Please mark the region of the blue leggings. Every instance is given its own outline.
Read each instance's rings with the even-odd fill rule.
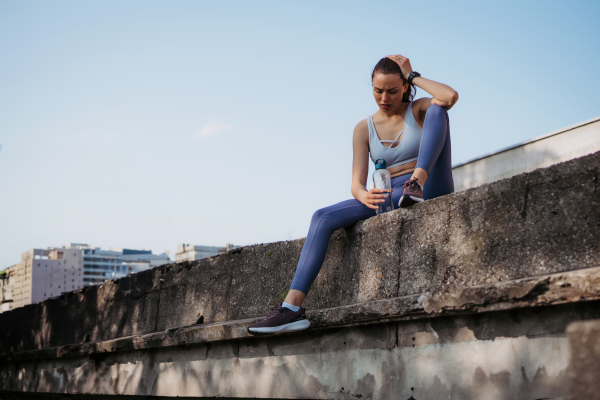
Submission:
[[[307,294],[313,282],[321,268],[325,258],[330,237],[338,229],[348,227],[360,221],[376,215],[375,210],[367,207],[356,199],[350,199],[316,211],[313,215],[307,237],[302,250],[291,288]],[[431,105],[427,111],[422,131],[422,135],[416,168],[422,168],[428,172],[428,178],[425,185],[423,194],[425,200],[434,198],[454,192],[452,173],[450,131],[447,110],[437,105]],[[392,179],[393,197],[394,205],[397,205],[403,191],[403,185],[413,174],[405,174]]]

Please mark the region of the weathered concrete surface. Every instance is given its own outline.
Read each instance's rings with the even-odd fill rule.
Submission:
[[[367,220],[333,235],[324,266],[305,302],[308,309],[320,309],[424,293],[429,294],[450,291],[472,286],[551,273],[600,266],[600,198],[598,188],[599,152],[585,157],[443,197]],[[295,240],[236,249],[224,255],[191,263],[163,266],[125,278],[67,294],[61,297],[0,314],[0,326],[11,326],[10,330],[0,330],[0,354],[145,334],[198,323],[212,323],[264,316],[266,305],[280,299],[292,278],[303,240]]]
[[[192,263],[172,264],[1,314],[0,329],[0,391],[11,396],[30,393],[253,398],[399,399],[557,399],[569,396],[567,323],[600,318],[600,198],[598,188],[600,152],[586,157],[444,197],[367,220],[333,235],[325,264],[307,299],[308,317],[314,325],[309,331],[265,338],[248,337],[245,328],[265,313],[267,304],[281,300],[292,277],[303,241],[280,242],[237,249],[220,256]]]
[[[305,332],[292,335],[170,347],[55,359],[29,361],[2,367],[3,389],[8,391],[169,396],[335,399],[441,399],[521,399],[562,398],[568,395],[567,364],[567,340],[563,333],[569,322],[600,317],[598,301],[547,307],[428,319]]]
[[[600,320],[590,320],[592,321],[577,322],[571,323],[567,328],[568,343],[570,351],[570,363],[568,369],[568,376],[571,388],[571,399],[600,400]]]
[[[454,311],[473,311],[477,312],[540,306],[577,302],[584,300],[600,300],[600,267],[544,276],[508,281],[490,285],[484,285],[466,288],[450,293],[444,293],[436,294],[423,302],[424,310],[429,313],[444,314]]]
[[[328,329],[361,325],[370,325],[404,320],[425,319],[439,316],[507,310],[600,300],[600,267],[555,274],[465,288],[456,292],[436,295],[429,299],[424,294],[366,302],[333,308],[308,311],[307,315],[311,322],[311,329]],[[209,324],[199,324],[171,329],[154,333],[130,336],[96,342],[66,345],[49,348],[16,352],[0,356],[0,362],[23,361],[90,355],[98,353],[108,353],[232,340],[252,337],[246,328],[262,318],[247,319]]]

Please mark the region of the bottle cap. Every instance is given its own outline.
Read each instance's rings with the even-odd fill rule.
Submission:
[[[377,159],[375,162],[375,168],[376,170],[381,169],[385,169],[387,168],[386,161],[383,159]]]

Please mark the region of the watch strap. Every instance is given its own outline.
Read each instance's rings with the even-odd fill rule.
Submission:
[[[420,77],[421,75],[420,73],[416,71],[412,71],[409,75],[408,79],[407,79],[409,84],[412,85],[412,81],[414,78],[415,77]]]

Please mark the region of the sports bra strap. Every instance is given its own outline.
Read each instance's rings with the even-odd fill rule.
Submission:
[[[392,142],[391,140],[392,144],[393,142],[397,142],[399,137],[401,136],[404,131],[404,127],[403,129]]]
[[[374,127],[374,123],[372,120],[371,116],[369,116],[369,121],[371,125],[372,123],[373,128],[373,132],[375,136],[380,142],[384,143],[394,143],[399,142],[398,139],[402,134],[404,131],[405,123],[402,130],[396,137],[394,140],[383,140],[379,139],[379,136],[378,136]]]

